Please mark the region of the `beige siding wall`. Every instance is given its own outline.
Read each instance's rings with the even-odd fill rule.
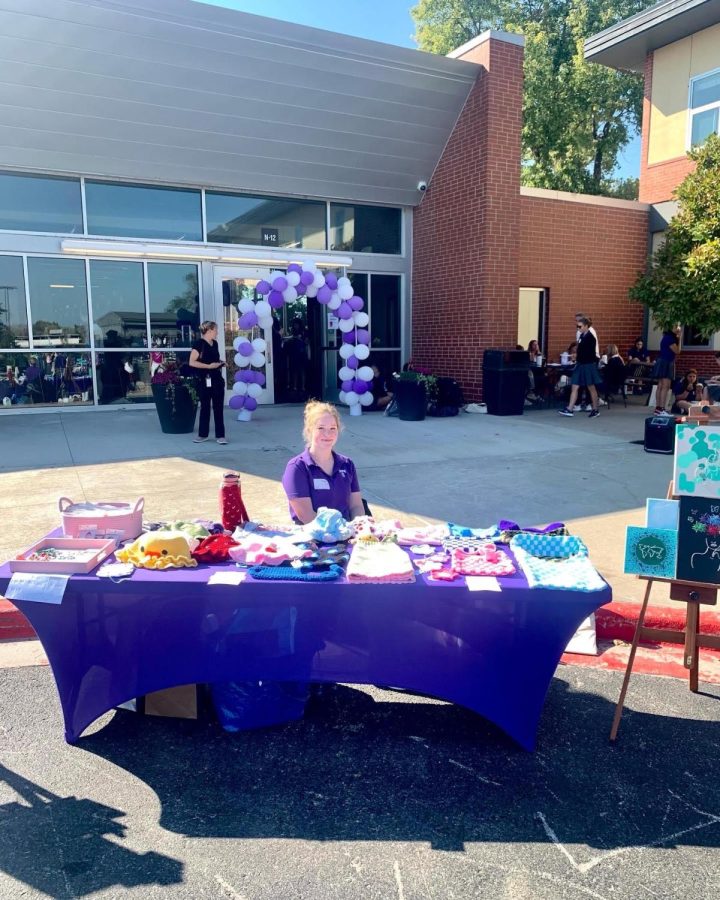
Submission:
[[[683,156],[687,150],[688,100],[689,79],[720,67],[720,24],[655,51],[654,55],[648,155],[648,161],[650,165]]]

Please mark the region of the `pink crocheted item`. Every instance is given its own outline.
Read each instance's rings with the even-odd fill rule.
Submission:
[[[435,546],[440,546],[444,539],[448,538],[448,528],[445,524],[416,527],[409,527],[399,530],[397,534],[398,542],[401,546],[409,546],[426,543]]]
[[[496,549],[494,544],[486,544],[476,552],[468,552],[458,549],[451,552],[451,567],[457,574],[476,576],[494,576],[513,575],[516,570],[514,564],[504,551]]]
[[[278,565],[283,562],[294,559],[304,558],[312,554],[310,550],[300,548],[288,541],[280,539],[270,540],[264,540],[252,536],[240,541],[238,545],[229,549],[230,558],[238,563],[246,565]]]

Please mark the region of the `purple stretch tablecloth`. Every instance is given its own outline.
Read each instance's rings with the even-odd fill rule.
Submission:
[[[119,584],[90,575],[70,578],[62,605],[17,601],[17,605],[38,633],[54,674],[63,710],[66,740],[73,743],[96,718],[123,702],[173,685],[249,680],[301,681],[385,684],[425,693],[469,708],[491,720],[529,751],[534,748],[537,727],[548,686],[567,642],[585,617],[612,598],[610,587],[591,593],[529,589],[522,574],[501,578],[502,592],[470,592],[462,581],[438,584],[419,577],[415,584],[366,585],[335,583],[246,582],[238,586],[207,585],[211,572],[235,566],[227,564],[158,572],[141,569]],[[0,595],[6,590],[11,574],[7,565],[0,567]]]

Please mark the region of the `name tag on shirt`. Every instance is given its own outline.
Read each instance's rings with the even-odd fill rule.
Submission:
[[[313,486],[315,490],[330,490],[330,486],[328,480],[323,478],[314,478],[313,481]]]

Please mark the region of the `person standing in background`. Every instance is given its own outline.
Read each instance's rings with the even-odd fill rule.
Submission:
[[[591,330],[591,323],[588,317],[581,316],[579,320],[581,329],[577,352],[577,363],[571,378],[572,387],[569,401],[567,406],[559,411],[560,415],[572,417],[574,414],[573,410],[578,393],[582,387],[586,387],[590,396],[592,407],[588,418],[599,417],[597,385],[602,383],[602,379],[598,369],[597,360],[597,343],[595,335]]]
[[[225,381],[221,371],[225,364],[220,358],[218,343],[216,339],[218,331],[217,323],[205,320],[200,326],[201,338],[193,344],[189,362],[190,367],[197,370],[198,380],[198,391],[200,399],[200,409],[198,435],[194,438],[194,442],[203,442],[208,440],[211,408],[213,413],[216,439],[218,444],[227,444],[223,414],[225,387]]]
[[[655,415],[671,415],[665,409],[672,382],[675,378],[675,359],[680,350],[680,327],[678,326],[674,329],[665,330],[661,339],[659,356],[655,363],[652,376],[658,379]]]

